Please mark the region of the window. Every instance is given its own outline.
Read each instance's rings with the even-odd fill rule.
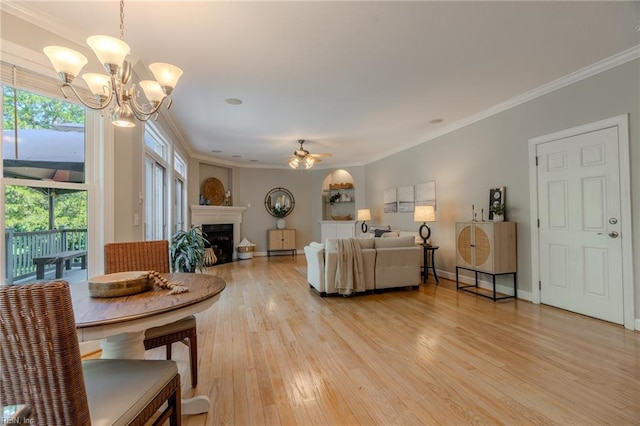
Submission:
[[[31,282],[42,279],[62,278],[70,282],[87,281],[86,263],[88,224],[88,188],[85,177],[85,121],[86,111],[82,106],[30,91],[3,85],[3,101],[2,192],[4,200],[3,218],[4,226],[4,254],[3,260],[4,278],[7,283]],[[61,277],[54,261],[61,252],[83,251],[85,262],[71,258]]]
[[[158,240],[167,238],[166,224],[167,212],[166,206],[167,202],[166,178],[168,145],[156,130],[148,123],[145,127],[145,136],[144,138],[146,147],[145,166],[145,240]]]
[[[58,182],[66,182],[85,183],[85,109],[78,105],[6,86],[3,87],[3,177],[33,180],[50,180]]]
[[[174,233],[185,228],[186,222],[185,216],[186,216],[186,187],[185,183],[186,169],[186,164],[177,153],[174,156],[174,180],[173,203],[173,231]]]

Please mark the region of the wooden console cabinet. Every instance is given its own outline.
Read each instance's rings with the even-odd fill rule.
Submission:
[[[491,298],[495,300],[512,297],[517,298],[516,274],[517,270],[516,241],[516,222],[461,222],[456,224],[456,281],[457,289],[469,291],[479,295]],[[513,274],[514,290],[514,296],[496,297],[495,275]],[[477,291],[478,287],[478,273],[493,275],[493,296],[486,295]],[[460,268],[475,272],[475,285],[460,286],[457,272]],[[473,286],[476,290],[469,290]]]
[[[296,253],[296,229],[268,229],[268,246],[267,253],[269,257],[272,251],[291,251],[294,256]]]

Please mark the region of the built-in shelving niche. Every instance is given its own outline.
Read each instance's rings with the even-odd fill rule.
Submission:
[[[354,180],[351,174],[344,170],[334,170],[325,177],[322,187],[323,213],[323,220],[333,220],[336,218],[351,218],[346,220],[356,220],[355,197],[355,189]],[[339,193],[339,197],[331,204],[331,196],[336,197]]]

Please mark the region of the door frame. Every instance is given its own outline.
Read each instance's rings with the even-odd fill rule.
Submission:
[[[624,327],[631,330],[635,330],[635,301],[633,275],[633,248],[630,165],[628,114],[624,114],[607,119],[529,139],[530,221],[532,282],[532,303],[540,304],[540,255],[538,217],[538,193],[536,155],[537,145],[586,133],[613,127],[618,128],[619,175],[620,179],[622,265],[623,293]]]

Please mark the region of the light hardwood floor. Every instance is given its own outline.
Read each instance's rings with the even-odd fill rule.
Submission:
[[[174,356],[182,372],[183,395],[208,394],[213,404],[209,414],[183,417],[183,425],[338,425],[525,424],[602,425],[640,424],[640,333],[629,332],[622,327],[545,306],[519,301],[495,302],[455,290],[455,283],[443,279],[438,287],[432,281],[416,290],[403,290],[348,298],[336,297],[321,298],[311,290],[300,270],[305,267],[304,256],[261,257],[210,268],[208,272],[226,279],[227,286],[214,306],[198,316],[199,385],[195,391],[189,387],[187,348],[174,344]],[[164,350],[156,348],[150,355],[161,357]]]

